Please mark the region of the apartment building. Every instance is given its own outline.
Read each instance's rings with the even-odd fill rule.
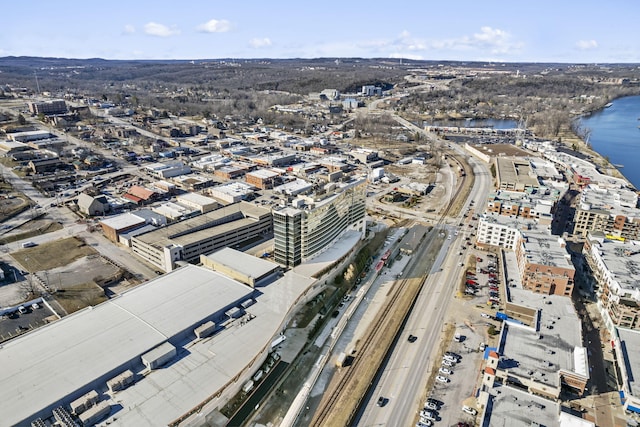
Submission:
[[[556,203],[564,193],[567,188],[553,188],[542,187],[525,192],[499,190],[489,194],[487,201],[486,211],[492,213],[509,216],[520,217],[527,219],[536,219],[541,223],[550,223],[552,220],[552,214]]]
[[[636,192],[626,188],[615,188],[593,184],[589,184],[583,189],[580,202],[576,208],[574,218],[574,227],[573,234],[586,237],[590,231],[600,231],[609,236],[627,239],[640,240],[640,209],[637,208],[638,196]]]
[[[607,239],[603,233],[599,232],[590,233],[582,251],[596,286],[596,295],[598,299],[598,307],[607,327],[611,332],[616,327],[640,330],[640,282],[637,277],[640,272],[640,244],[613,239]]]
[[[494,212],[490,212],[479,217],[477,236],[476,239],[478,246],[493,246],[515,251],[516,245],[520,235],[519,228],[523,225],[523,220],[500,215]]]
[[[521,232],[515,252],[518,263],[523,288],[538,293],[549,295],[571,296],[573,291],[575,270],[563,239],[557,236],[550,235],[548,231],[532,228]]]
[[[29,109],[32,114],[36,115],[40,114],[49,115],[64,114],[68,112],[66,104],[64,100],[50,100],[52,101],[37,102],[33,102],[29,103]]]
[[[561,237],[551,235],[547,225],[540,224],[535,220],[509,217],[495,213],[488,213],[481,216],[478,225],[477,242],[478,246],[495,246],[513,251],[516,255],[520,279],[524,289],[543,294],[570,296],[573,291],[575,269],[566,250],[565,243]]]
[[[318,195],[297,198],[291,204],[273,211],[274,245],[274,255],[275,261],[284,266],[289,267],[295,266],[322,252],[347,230],[359,230],[364,237],[366,223],[365,218],[366,180],[356,180],[341,186],[333,193],[322,198]]]

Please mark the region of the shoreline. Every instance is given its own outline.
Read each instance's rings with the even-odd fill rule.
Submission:
[[[571,150],[574,142],[579,149],[575,150],[589,156],[588,160],[592,163],[604,174],[625,180],[627,182],[627,186],[635,191],[639,191],[621,171],[605,158],[605,156],[589,147],[580,137],[570,130],[563,132],[559,135],[562,139],[561,143]]]
[[[581,138],[570,128],[560,132],[561,142],[571,150],[574,143],[579,148],[578,152],[582,152],[590,157],[589,161],[595,164],[602,173],[622,179],[626,181],[628,187],[637,192],[638,188],[612,163],[605,158],[607,157],[595,150]],[[601,112],[606,109],[608,105],[620,99],[633,96],[640,96],[640,95],[626,95],[609,100],[604,105],[597,109],[587,111],[571,119],[573,121]]]

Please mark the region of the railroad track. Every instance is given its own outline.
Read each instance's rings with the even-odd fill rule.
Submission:
[[[310,425],[316,427],[327,426],[330,418],[336,409],[338,402],[340,402],[355,377],[363,372],[362,365],[372,362],[365,357],[356,356],[352,363],[342,376],[334,389],[329,391],[328,397],[321,405],[316,412]],[[358,351],[359,356],[363,356],[369,353],[379,342],[378,338],[388,322],[390,314],[394,312],[395,305],[402,294],[407,285],[408,279],[402,279],[400,284],[394,287],[394,292],[386,302],[373,324],[368,330]],[[355,405],[348,418],[351,419],[358,405]]]
[[[373,353],[383,342],[383,331],[387,337],[390,332],[388,328],[393,316],[400,314],[403,319],[409,312],[410,303],[404,312],[398,313],[400,299],[415,279],[402,279],[397,285],[393,287],[393,291],[376,317],[373,323],[360,342],[356,357],[348,368],[343,370],[342,376],[334,383],[334,387],[328,389],[323,400],[318,407],[310,424],[314,427],[322,427],[330,425],[337,425],[337,416],[341,417],[342,425],[349,425],[355,414],[365,393],[359,396],[355,403],[351,389],[356,382],[366,380],[370,382],[374,376],[367,378],[362,375],[371,371],[371,364],[377,362],[366,356]],[[459,197],[455,197],[450,200],[434,225],[434,229],[439,229],[444,223]],[[468,171],[459,182],[458,189],[464,188],[465,181],[470,177]],[[427,274],[421,277],[416,292],[417,294],[427,278]],[[433,240],[433,235],[429,242],[424,243],[429,246]],[[383,353],[378,363],[385,357]],[[340,403],[350,401],[350,405]],[[401,322],[396,326],[399,328]],[[348,410],[348,414],[343,413]]]

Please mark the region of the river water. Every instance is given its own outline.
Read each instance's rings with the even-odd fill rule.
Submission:
[[[588,116],[579,119],[580,125],[591,130],[589,141],[593,149],[603,156],[608,157],[611,163],[623,167],[619,169],[623,174],[636,188],[640,188],[640,96],[631,96],[616,99],[609,108],[605,108]]]

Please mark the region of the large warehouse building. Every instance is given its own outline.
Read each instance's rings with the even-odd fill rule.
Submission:
[[[281,331],[291,315],[291,309],[312,287],[315,281],[290,271],[277,282],[255,294],[253,289],[218,273],[202,267],[187,265],[95,307],[91,307],[7,343],[0,350],[0,412],[3,425],[29,425],[33,420],[52,418],[52,411],[62,418],[81,411],[80,420],[92,420],[100,414],[107,424],[129,426],[152,426],[176,424],[206,405],[222,405],[242,387],[243,382],[269,354],[273,337]],[[201,334],[204,329],[209,336],[205,339]]]
[[[225,247],[243,246],[255,241],[271,238],[273,233],[272,218],[270,210],[245,202],[240,202],[179,222],[167,226],[132,238],[131,242],[133,252],[146,261],[166,272],[172,271],[176,266],[176,261],[199,262],[201,254],[207,254]]]

